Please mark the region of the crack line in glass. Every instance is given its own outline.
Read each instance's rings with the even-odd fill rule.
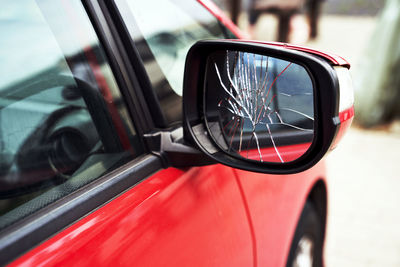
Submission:
[[[269,69],[271,64],[276,68],[275,64],[269,62],[272,58],[265,56],[251,53],[226,50],[226,74],[229,86],[226,86],[219,68],[214,60],[214,66],[219,82],[221,86],[228,96],[218,102],[218,108],[224,108],[233,114],[232,119],[223,128],[223,132],[233,120],[233,124],[229,132],[230,139],[229,144],[228,151],[232,149],[232,143],[239,127],[240,132],[238,153],[242,152],[244,128],[246,120],[250,122],[251,126],[251,137],[247,145],[247,158],[249,158],[249,153],[250,143],[255,140],[260,161],[263,162],[259,139],[256,131],[257,125],[263,125],[266,129],[276,154],[282,164],[284,161],[274,139],[270,125],[283,125],[300,131],[313,132],[313,129],[307,129],[285,122],[280,113],[286,111],[295,113],[313,121],[312,117],[300,111],[287,107],[282,107],[276,108],[277,94],[287,97],[292,97],[296,95],[283,92],[272,92],[277,81],[292,65],[291,61],[282,69],[270,83],[270,76],[274,75]],[[308,92],[301,95],[313,95]],[[233,64],[229,59],[233,57]],[[257,61],[260,63],[258,66]]]

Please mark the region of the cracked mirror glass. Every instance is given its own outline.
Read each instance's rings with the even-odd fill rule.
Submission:
[[[208,57],[207,64],[205,86],[205,118],[208,131],[215,143],[225,152],[237,157],[260,162],[267,162],[282,163],[294,161],[306,153],[313,141],[314,135],[314,92],[313,83],[309,73],[303,66],[289,61],[264,55],[240,51],[225,50],[215,52]]]

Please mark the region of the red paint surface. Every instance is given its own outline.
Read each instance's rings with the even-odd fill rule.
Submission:
[[[353,119],[355,113],[354,106],[351,107],[339,113],[339,118],[341,122],[342,123],[347,121]]]
[[[159,172],[128,191],[29,252],[9,266],[105,266],[248,266],[252,265],[253,255],[250,230],[244,204],[232,169],[219,165],[188,169],[184,171],[171,168]]]
[[[285,262],[296,225],[307,195],[313,183],[324,175],[324,166],[320,165],[300,174],[282,176],[261,174],[232,169],[219,165],[188,169],[184,171],[171,168],[159,172],[32,250],[14,262],[9,266],[92,266],[107,265],[130,266],[252,266],[255,260],[259,266],[283,266]]]
[[[285,162],[289,162],[299,158],[309,149],[311,143],[306,143],[302,144],[298,144],[287,146],[281,146],[277,147],[278,151],[284,161]],[[260,153],[261,153],[262,158],[264,162],[281,162],[274,148],[275,147],[265,147],[260,149],[260,152],[256,149],[254,149],[247,151],[243,151],[240,153],[242,157],[259,161],[260,159]]]
[[[354,106],[352,106],[352,107],[341,112],[339,114],[340,125],[339,130],[331,147],[331,149],[334,149],[343,137],[344,135],[350,127],[352,123],[354,116],[355,112],[354,110]]]
[[[299,218],[307,196],[318,179],[325,180],[325,163],[322,161],[314,167],[304,172],[291,175],[269,175],[239,170],[235,170],[245,194],[254,231],[257,251],[257,266],[285,266],[290,247],[297,224]]]

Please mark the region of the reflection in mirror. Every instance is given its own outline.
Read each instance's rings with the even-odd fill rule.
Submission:
[[[314,137],[314,93],[312,80],[306,69],[299,64],[268,56],[246,52],[236,51],[217,51],[208,58],[207,64],[205,98],[205,110],[207,127],[213,139],[220,148],[231,155],[261,162],[276,162],[281,163],[293,161],[300,157],[309,149]]]

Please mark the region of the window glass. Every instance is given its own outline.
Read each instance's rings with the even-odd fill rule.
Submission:
[[[122,99],[103,50],[80,1],[52,0],[3,0],[0,12],[0,32],[3,37],[0,41],[0,130],[0,229],[9,225],[90,182],[138,155],[142,152],[138,139],[128,117],[126,107]]]
[[[182,115],[181,100],[184,70],[186,55],[191,46],[197,41],[203,39],[209,39],[233,37],[232,33],[227,37],[228,31],[200,4],[193,0],[149,0],[145,1],[125,0],[118,0],[116,2],[121,14],[125,21],[128,29],[138,49],[153,87],[160,102],[163,111],[168,123],[180,121]]]

